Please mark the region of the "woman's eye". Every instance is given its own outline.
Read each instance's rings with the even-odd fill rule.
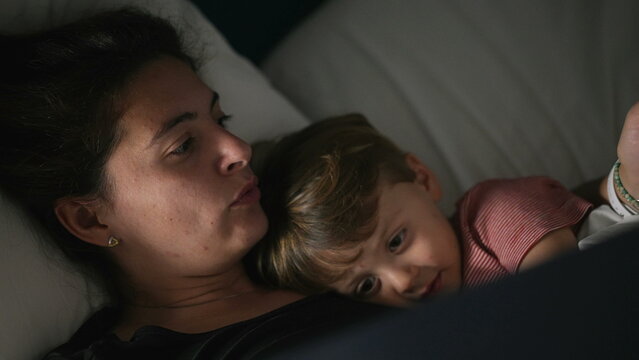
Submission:
[[[406,230],[402,229],[401,231],[392,237],[388,244],[388,248],[390,252],[395,252],[400,248],[403,243],[405,239],[406,234]]]
[[[193,137],[190,137],[186,140],[180,145],[177,148],[170,152],[170,155],[174,155],[178,156],[183,155],[189,151],[192,146],[194,139]]]
[[[361,281],[358,285],[355,291],[355,295],[361,298],[365,298],[373,296],[377,291],[379,287],[379,282],[378,278],[373,276],[369,276]]]
[[[227,114],[229,115],[224,115],[217,120],[218,126],[219,124],[222,128],[226,128],[226,123],[231,120],[232,116],[233,115]]]

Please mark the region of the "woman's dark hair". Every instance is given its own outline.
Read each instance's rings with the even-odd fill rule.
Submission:
[[[124,110],[121,96],[131,78],[147,63],[162,56],[172,56],[194,66],[191,58],[185,54],[181,40],[175,29],[166,21],[134,9],[121,9],[98,14],[57,28],[33,34],[0,36],[2,55],[0,70],[0,184],[5,192],[22,206],[41,223],[67,257],[89,274],[97,276],[114,296],[118,295],[110,273],[113,268],[102,248],[84,242],[71,235],[60,223],[54,213],[55,200],[67,197],[79,197],[89,199],[109,199],[109,181],[105,173],[105,164],[118,141],[118,120]]]

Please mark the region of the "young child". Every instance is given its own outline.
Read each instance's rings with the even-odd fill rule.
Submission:
[[[388,305],[403,306],[426,297],[484,283],[529,267],[576,247],[575,231],[590,209],[591,204],[573,194],[556,181],[545,177],[485,181],[470,189],[458,202],[454,219],[450,222],[436,206],[442,192],[435,174],[414,155],[404,153],[379,133],[360,115],[350,115],[319,122],[281,140],[270,153],[261,176],[264,208],[269,218],[270,229],[253,253],[258,274],[270,285],[310,293],[333,290],[346,295]]]

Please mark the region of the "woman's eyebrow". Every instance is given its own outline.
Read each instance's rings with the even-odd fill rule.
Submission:
[[[185,121],[192,120],[198,117],[196,112],[186,112],[181,114],[174,118],[168,120],[163,123],[161,128],[155,133],[149,144],[149,147],[155,144],[158,140],[164,136],[173,128],[179,124]],[[212,110],[219,101],[219,95],[217,92],[213,92],[210,108]]]
[[[155,133],[152,139],[149,144],[149,147],[153,145],[161,138],[166,135],[169,131],[182,122],[195,119],[197,117],[197,113],[191,112],[186,112],[174,118],[168,120],[163,123],[161,128]]]

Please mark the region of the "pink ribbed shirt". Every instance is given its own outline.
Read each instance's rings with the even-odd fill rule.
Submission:
[[[545,235],[553,230],[578,224],[590,210],[591,204],[573,194],[557,181],[546,177],[529,177],[525,178],[488,180],[473,187],[458,201],[455,221],[462,246],[463,282],[464,286],[474,286],[493,281],[505,275],[516,273],[521,262],[529,250]]]

